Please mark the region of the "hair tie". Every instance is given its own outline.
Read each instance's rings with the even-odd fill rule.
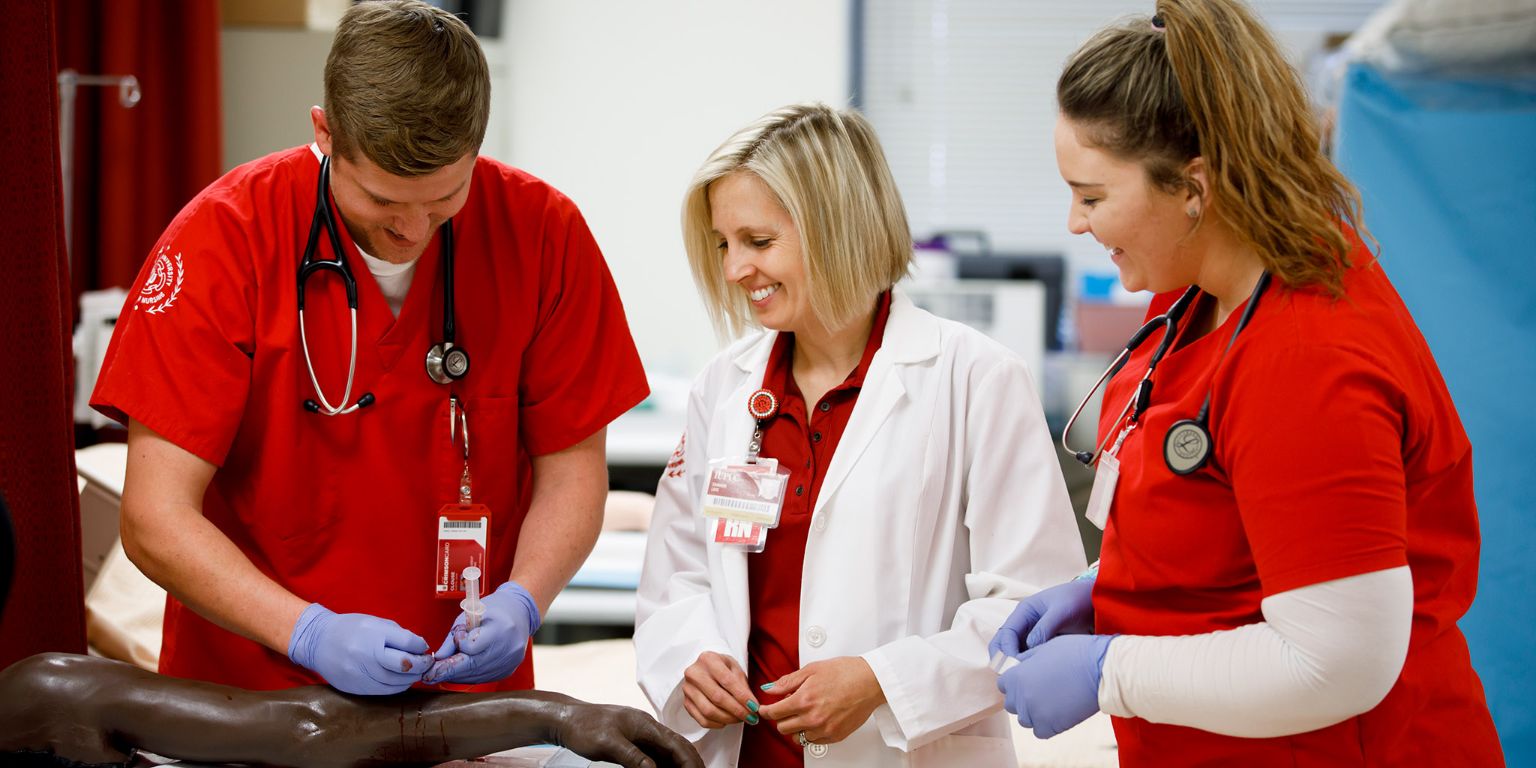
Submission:
[[[1151,25],[1155,32],[1166,32],[1165,22],[1160,14],[1154,14],[1151,18]]]

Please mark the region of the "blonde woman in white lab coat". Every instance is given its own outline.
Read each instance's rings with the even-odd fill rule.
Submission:
[[[698,172],[685,199],[684,236],[694,275],[718,328],[748,334],[718,355],[695,382],[684,437],[660,485],[640,589],[635,641],[640,683],[664,723],[696,742],[709,766],[977,766],[1015,765],[1009,722],[987,665],[986,644],[1019,599],[1082,571],[1083,551],[1036,393],[1021,359],[976,331],[924,312],[891,287],[908,271],[913,246],[900,199],[874,132],[859,114],[818,105],[799,105],[775,111],[725,142]],[[782,500],[776,527],[763,530],[713,515],[738,502],[763,513],[765,498]],[[783,478],[778,497],[760,481],[744,486],[710,464],[761,467],[772,458],[779,474],[733,476]],[[748,502],[718,500],[745,493]]]

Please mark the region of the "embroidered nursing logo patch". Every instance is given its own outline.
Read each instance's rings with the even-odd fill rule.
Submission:
[[[675,478],[683,476],[684,472],[686,432],[680,438],[679,442],[670,459],[666,467],[666,476]]]
[[[181,254],[169,255],[169,245],[162,247],[156,256],[149,275],[135,300],[134,309],[144,308],[148,314],[161,314],[174,305],[180,293],[185,276],[185,272]]]

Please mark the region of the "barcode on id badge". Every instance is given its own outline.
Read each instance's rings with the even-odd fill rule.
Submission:
[[[722,496],[706,495],[704,505],[706,515],[772,524],[776,505],[771,502],[758,502]]]
[[[438,522],[438,536],[440,540],[470,540],[478,542],[484,547],[487,532],[488,518],[482,517],[477,519],[461,520],[444,519],[440,518]]]

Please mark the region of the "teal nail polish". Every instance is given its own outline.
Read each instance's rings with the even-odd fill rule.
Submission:
[[[759,710],[759,704],[755,701],[749,699],[746,703],[746,707],[752,712],[755,713]]]
[[[759,686],[761,690],[766,691],[770,690],[774,687],[775,683],[771,682]]]
[[[751,725],[755,725],[760,722],[760,718],[755,714],[750,714],[748,717],[746,722]]]

